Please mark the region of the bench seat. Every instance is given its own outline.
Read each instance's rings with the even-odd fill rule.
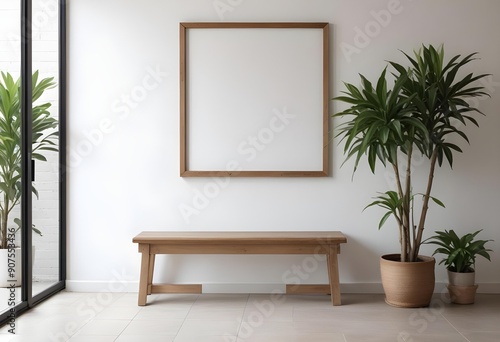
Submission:
[[[266,231],[238,232],[201,232],[145,231],[134,237],[133,242],[138,244],[139,251],[142,255],[138,301],[138,305],[142,306],[147,304],[147,295],[154,293],[202,293],[202,284],[152,284],[154,270],[155,256],[159,254],[315,254],[326,255],[329,285],[322,285],[286,284],[286,294],[294,294],[317,293],[331,294],[332,305],[341,305],[338,265],[337,256],[340,252],[340,244],[348,242],[346,238],[340,231],[280,231],[270,232]]]

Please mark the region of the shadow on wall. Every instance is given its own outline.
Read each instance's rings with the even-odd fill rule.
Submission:
[[[375,250],[372,245],[352,237],[344,233],[347,237],[347,244],[342,246],[341,253],[339,256],[340,280],[341,283],[345,283],[348,278],[350,283],[362,283],[368,281],[373,284],[373,279],[376,279],[377,284],[381,282],[379,266],[379,261],[381,256],[380,252]],[[363,274],[363,278],[359,277]]]

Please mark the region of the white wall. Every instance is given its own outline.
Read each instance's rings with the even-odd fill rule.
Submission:
[[[140,258],[131,237],[143,230],[342,230],[350,239],[340,255],[340,277],[346,291],[380,291],[379,255],[398,251],[396,228],[393,222],[380,231],[376,229],[381,213],[378,209],[362,210],[376,192],[386,190],[388,173],[380,172],[373,176],[364,164],[351,182],[352,162],[341,168],[342,150],[335,141],[331,146],[332,172],[329,178],[248,178],[220,179],[179,177],[179,21],[319,21],[332,23],[332,98],[342,90],[342,81],[358,83],[358,72],[372,79],[385,67],[385,60],[403,60],[399,49],[409,52],[423,44],[445,44],[448,56],[479,51],[481,59],[469,67],[473,72],[494,74],[487,86],[493,97],[480,101],[479,107],[487,116],[480,118],[481,129],[467,128],[472,145],[461,144],[465,154],[457,155],[453,172],[447,166],[437,171],[434,195],[446,203],[447,209],[432,207],[428,217],[428,230],[454,229],[462,233],[483,228],[482,237],[496,240],[489,245],[495,251],[491,264],[479,259],[477,280],[483,292],[500,292],[500,232],[497,215],[500,198],[500,137],[497,132],[500,127],[500,48],[494,36],[500,31],[500,2],[493,0],[470,1],[462,0],[423,1],[281,0],[269,1],[189,0],[165,1],[143,0],[70,0],[69,5],[69,111],[68,288],[76,290],[137,290]],[[208,290],[255,291],[282,283],[282,276],[305,259],[300,256],[160,256],[155,280],[215,284]],[[326,282],[326,269],[321,265],[305,282]],[[181,214],[179,207],[198,205],[199,212],[186,220]],[[204,189],[214,189],[214,183],[220,189],[205,203],[199,198]],[[436,274],[438,283],[445,283],[445,270],[439,265]],[[144,91],[143,82],[156,82],[155,89]],[[426,173],[425,163],[416,163],[416,171]],[[422,253],[431,254],[433,249],[424,245]],[[332,104],[331,113],[342,107]],[[230,284],[250,284],[247,288]]]

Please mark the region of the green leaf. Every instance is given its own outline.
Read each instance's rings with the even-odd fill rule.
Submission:
[[[430,196],[430,197],[435,203],[444,208],[445,208],[445,206],[443,202],[442,202],[438,199],[434,197]]]
[[[426,243],[433,244],[441,246],[435,250],[434,254],[443,254],[447,257],[441,261],[448,269],[452,269],[458,272],[464,272],[474,267],[476,255],[482,256],[489,260],[490,260],[489,249],[485,249],[485,245],[489,240],[474,240],[481,230],[472,233],[468,233],[460,237],[456,234],[454,230],[437,231],[435,236],[433,236],[423,242]]]

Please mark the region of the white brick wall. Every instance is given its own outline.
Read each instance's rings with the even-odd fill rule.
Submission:
[[[57,153],[45,152],[48,162],[36,162],[36,176],[35,186],[39,193],[39,199],[33,198],[33,224],[42,231],[43,237],[33,234],[33,243],[36,248],[33,275],[35,281],[57,281],[59,268],[58,261],[59,195],[58,157]],[[58,31],[57,0],[33,0],[33,70],[39,70],[41,77],[54,77],[58,83]],[[18,77],[20,73],[20,27],[19,23],[20,7],[20,1],[0,1],[0,70],[4,72],[10,72],[14,77]],[[58,88],[46,92],[39,101],[52,102],[52,114],[57,117],[58,111]],[[12,216],[18,215],[20,210],[16,210]]]

